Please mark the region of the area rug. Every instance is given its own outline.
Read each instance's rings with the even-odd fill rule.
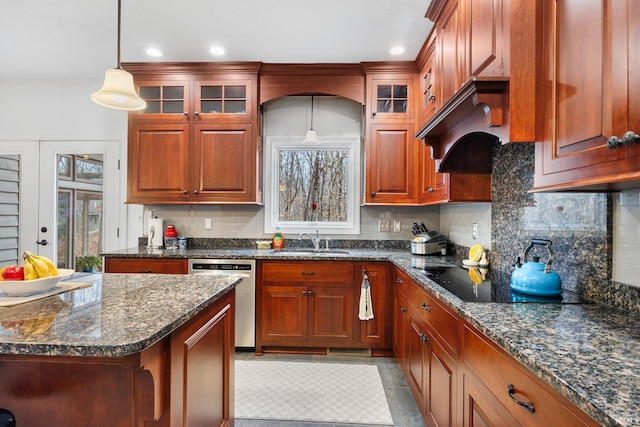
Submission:
[[[285,420],[363,424],[393,425],[392,419],[377,366],[373,365],[271,361],[250,361],[236,360],[235,365],[235,418]]]

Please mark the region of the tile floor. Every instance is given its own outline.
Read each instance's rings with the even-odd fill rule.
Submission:
[[[395,358],[351,356],[290,355],[286,354],[266,354],[262,356],[257,356],[249,352],[237,352],[235,358],[239,360],[250,360],[254,359],[265,360],[297,360],[311,362],[374,364],[378,367],[395,427],[421,427],[425,425],[419,410],[399,365]],[[278,427],[355,427],[352,424],[278,421],[236,419],[234,424],[238,427],[255,427],[259,426]],[[362,424],[357,427],[364,427]]]

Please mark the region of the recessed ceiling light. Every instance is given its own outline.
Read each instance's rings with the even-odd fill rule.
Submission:
[[[393,55],[400,55],[406,52],[408,48],[406,45],[397,45],[399,46],[395,46],[390,49],[390,53]]]
[[[161,49],[152,47],[147,47],[146,50],[147,55],[151,56],[152,57],[162,57],[164,53]]]
[[[224,48],[217,46],[215,46],[210,48],[210,53],[217,56],[220,56],[225,54],[225,52]]]

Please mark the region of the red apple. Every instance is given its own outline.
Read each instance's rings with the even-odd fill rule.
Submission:
[[[13,265],[5,267],[2,271],[2,280],[24,280],[24,274],[23,267],[18,265]]]

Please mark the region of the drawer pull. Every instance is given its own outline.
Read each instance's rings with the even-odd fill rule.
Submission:
[[[418,334],[420,339],[423,343],[427,343],[429,342],[429,338],[424,333],[420,333]]]
[[[315,275],[315,272],[314,271],[308,272],[302,271],[301,274],[304,275]]]
[[[432,311],[431,310],[431,306],[430,306],[423,302],[420,307],[428,312]]]
[[[403,314],[404,313],[408,310],[404,307],[401,307],[400,310]]]
[[[400,278],[396,278],[396,283],[403,283],[403,280]]]
[[[140,273],[153,273],[153,270],[149,269],[149,270],[140,269],[139,272]]]
[[[524,402],[517,399],[514,394],[515,392],[513,385],[509,384],[507,390],[509,397],[517,404],[526,408],[530,413],[534,413],[535,410],[533,404],[530,402]]]

